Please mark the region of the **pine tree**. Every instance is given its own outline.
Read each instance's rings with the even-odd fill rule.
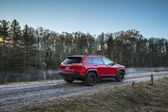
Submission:
[[[13,40],[13,43],[14,47],[19,47],[19,43],[21,38],[21,29],[19,23],[16,19],[14,19],[11,24],[10,27],[10,34]]]
[[[9,22],[5,20],[1,20],[3,21],[0,21],[0,35],[2,38],[2,51],[1,49],[2,53],[1,51],[2,56],[7,56],[8,55],[7,51],[8,53],[7,45],[8,47],[10,39],[9,36]]]
[[[36,40],[34,36],[34,29],[30,27],[27,25],[26,24],[22,32],[23,33],[22,35],[22,39],[21,37],[22,42],[21,46],[24,57],[23,59],[24,68],[27,67],[31,66],[35,66],[35,41],[36,43],[35,39]]]

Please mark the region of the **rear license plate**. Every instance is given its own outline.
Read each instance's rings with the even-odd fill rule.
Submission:
[[[69,70],[69,66],[66,66],[65,69],[68,70]]]

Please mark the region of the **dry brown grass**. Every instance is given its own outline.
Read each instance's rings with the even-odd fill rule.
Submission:
[[[106,92],[102,91],[102,92],[91,95],[84,97],[78,96],[72,100],[66,101],[56,102],[52,104],[48,105],[47,104],[42,106],[33,106],[27,107],[21,110],[21,111],[26,112],[168,112],[168,78],[164,78],[156,80],[154,85],[151,85],[150,82],[146,82],[136,83],[133,89],[131,89],[131,85],[127,85],[118,87],[114,89],[108,90],[108,92]]]

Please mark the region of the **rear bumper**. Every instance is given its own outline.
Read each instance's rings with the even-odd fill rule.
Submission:
[[[59,71],[59,74],[64,78],[78,79],[81,79],[79,80],[86,78],[83,76],[81,76],[79,72],[67,72]]]

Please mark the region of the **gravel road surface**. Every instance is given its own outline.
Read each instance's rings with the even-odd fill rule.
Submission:
[[[160,78],[166,76],[168,76],[168,71],[163,71],[161,72],[155,72],[139,73],[135,73],[127,74],[125,80],[122,82],[115,82],[115,80],[106,80],[100,81],[94,86],[88,87],[90,86],[85,86],[83,82],[77,81],[72,84],[68,84],[63,81],[63,80],[43,81],[36,82],[22,83],[15,83],[4,85],[0,85],[0,112],[5,111],[11,111],[15,109],[19,108],[23,106],[35,103],[44,102],[50,99],[50,100],[54,99],[63,98],[63,97],[76,95],[78,93],[85,93],[83,92],[88,91],[92,92],[94,90],[103,88],[109,86],[117,85],[126,84],[133,82],[137,82],[146,80],[150,80],[150,75],[153,74],[154,76],[154,78]]]

